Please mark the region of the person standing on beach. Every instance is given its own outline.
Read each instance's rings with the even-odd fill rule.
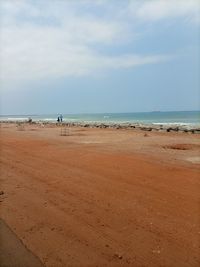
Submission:
[[[62,114],[60,114],[60,122],[62,122],[63,118]]]

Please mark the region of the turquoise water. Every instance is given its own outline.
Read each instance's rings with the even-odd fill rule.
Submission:
[[[142,123],[147,124],[151,123],[160,124],[200,124],[200,111],[179,111],[177,112],[149,112],[127,113],[112,113],[90,114],[63,114],[63,121],[68,122],[97,122],[118,123],[123,123],[127,122],[134,123]],[[56,122],[57,118],[59,114],[48,114],[46,115],[1,115],[0,120],[16,121],[20,121],[27,120],[28,117],[31,117],[35,121],[47,121]]]

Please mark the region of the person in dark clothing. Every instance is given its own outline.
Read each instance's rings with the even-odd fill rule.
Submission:
[[[60,122],[62,122],[63,118],[62,114],[60,114]]]

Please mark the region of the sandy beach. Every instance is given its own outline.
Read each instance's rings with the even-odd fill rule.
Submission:
[[[195,267],[200,266],[200,153],[200,134],[168,132],[146,132],[135,129],[95,129],[76,127],[66,129],[61,137],[61,127],[54,125],[27,124],[20,128],[14,123],[1,123],[1,177],[0,212],[1,218],[8,226],[27,249],[45,266],[49,267],[116,266],[154,266]]]

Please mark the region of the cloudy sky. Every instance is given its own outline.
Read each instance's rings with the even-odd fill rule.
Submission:
[[[121,112],[163,110],[199,110],[200,65],[199,58],[200,16],[200,0],[0,0],[0,86],[1,114],[21,114],[74,113],[101,112]]]

